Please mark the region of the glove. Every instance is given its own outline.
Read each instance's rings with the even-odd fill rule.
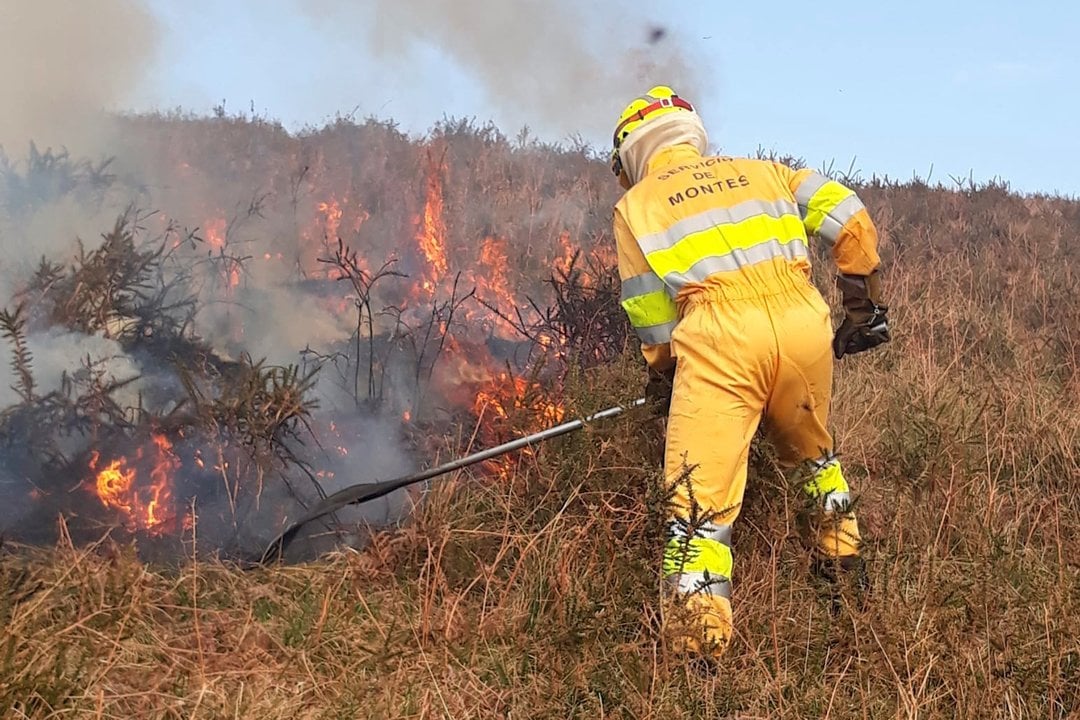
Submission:
[[[645,389],[645,398],[649,404],[655,406],[658,415],[667,416],[670,408],[676,366],[672,365],[668,370],[658,371],[649,366],[648,377]]]
[[[840,274],[837,278],[837,284],[842,294],[845,311],[845,319],[835,333],[833,341],[833,354],[838,360],[845,355],[860,353],[890,341],[890,335],[887,319],[888,306],[880,301],[880,278],[876,271],[868,276]]]

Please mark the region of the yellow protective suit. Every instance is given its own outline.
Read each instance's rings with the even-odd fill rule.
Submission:
[[[831,522],[822,523],[816,550],[825,557],[851,556],[859,553],[859,531],[827,425],[832,383],[831,321],[829,308],[809,277],[808,236],[816,235],[829,244],[839,272],[865,276],[879,268],[876,231],[862,203],[851,190],[810,170],[796,171],[774,162],[704,156],[689,142],[652,151],[640,177],[616,205],[614,222],[624,307],[641,340],[646,362],[659,371],[677,364],[666,438],[665,475],[676,485],[672,534],[665,555],[664,572],[700,612],[710,640],[725,644],[731,629],[732,526],[739,513],[746,482],[749,445],[762,418],[782,462],[789,467],[807,463],[812,471],[805,493],[820,501]],[[708,521],[692,535],[685,530],[692,509],[691,496]]]

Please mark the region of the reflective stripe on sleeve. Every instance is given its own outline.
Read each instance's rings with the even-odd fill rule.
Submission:
[[[652,345],[659,345],[671,342],[672,333],[677,323],[675,320],[670,322],[657,325],[638,327],[634,328],[636,333],[643,344]]]
[[[660,291],[667,291],[667,288],[663,281],[652,271],[621,280],[621,299],[624,300]]]
[[[831,215],[833,220],[839,219],[833,213],[840,207],[843,202],[854,195],[853,191],[836,181],[828,180],[810,196],[805,205],[800,202],[800,208],[805,208],[803,217],[806,229],[810,234],[817,234],[821,232],[823,225]]]
[[[814,194],[830,181],[826,176],[816,172],[811,172],[796,189],[794,195],[800,210],[804,215]]]
[[[654,273],[649,272],[623,280],[621,304],[627,314],[629,321],[644,344],[662,344],[670,341],[671,334],[678,319],[678,309],[666,286]]]
[[[819,236],[831,244],[837,240],[843,227],[852,217],[865,208],[862,202],[855,194],[851,194],[843,200],[825,216],[818,231]]]

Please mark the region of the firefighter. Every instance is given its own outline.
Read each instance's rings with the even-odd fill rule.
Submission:
[[[658,86],[629,103],[615,128],[612,168],[625,192],[615,207],[613,220],[624,309],[638,335],[648,368],[647,394],[667,416],[664,474],[674,487],[673,514],[661,572],[699,621],[681,642],[682,648],[706,658],[719,657],[729,643],[732,630],[732,531],[744,496],[749,448],[761,420],[784,468],[808,468],[804,491],[824,519],[812,540],[816,565],[865,579],[857,520],[850,506],[850,492],[827,427],[834,359],[871,349],[890,340],[886,307],[881,296],[876,228],[854,191],[810,169],[795,170],[778,162],[707,155],[707,135],[696,109],[667,86]],[[846,316],[834,334],[828,304],[811,281],[808,236],[815,236],[830,246]]]

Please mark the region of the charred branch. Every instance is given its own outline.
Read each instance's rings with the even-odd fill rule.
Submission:
[[[372,272],[366,269],[356,251],[351,249],[339,236],[334,254],[330,257],[317,259],[321,263],[329,265],[337,271],[336,281],[349,281],[354,291],[354,302],[357,313],[355,336],[355,356],[353,386],[354,401],[359,405],[361,401],[360,388],[361,347],[364,330],[367,330],[368,343],[367,364],[367,402],[377,402],[375,378],[375,313],[372,304],[373,291],[378,283],[387,278],[394,277],[405,278],[405,274],[393,269],[398,260],[392,258],[384,262],[380,268]]]

